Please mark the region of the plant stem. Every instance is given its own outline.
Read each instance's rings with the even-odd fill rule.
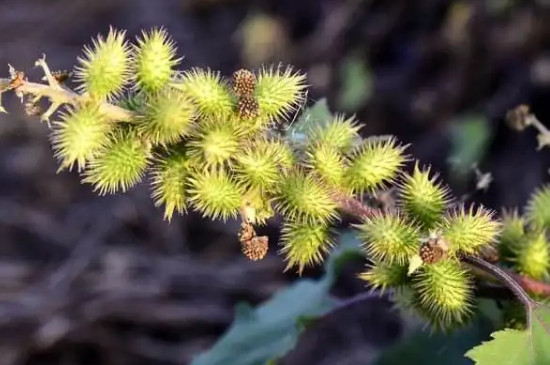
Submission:
[[[497,266],[490,263],[478,257],[467,255],[462,255],[460,258],[462,262],[468,263],[469,264],[493,275],[496,278],[514,294],[527,309],[531,308],[532,301],[527,293],[517,281],[513,277],[503,270]]]
[[[26,94],[43,97],[50,99],[52,103],[69,104],[76,106],[82,103],[89,101],[89,97],[85,95],[79,94],[67,88],[56,88],[46,84],[36,83],[25,81],[13,90],[17,93]],[[100,112],[108,116],[111,121],[131,122],[134,118],[133,113],[130,111],[112,104],[105,102],[101,103],[99,108]],[[8,90],[11,80],[4,78],[0,78],[0,93]]]

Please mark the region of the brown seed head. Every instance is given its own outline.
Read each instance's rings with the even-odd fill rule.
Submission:
[[[240,229],[238,234],[238,238],[241,243],[248,241],[249,241],[255,237],[256,237],[256,233],[253,227],[250,223],[247,223],[243,222]]]
[[[244,69],[237,70],[233,74],[233,89],[236,95],[240,97],[245,96],[250,96],[253,94],[256,84],[256,77],[253,73],[248,70]]]
[[[264,258],[268,251],[268,236],[260,236],[258,237],[254,237],[250,240],[241,242],[241,250],[243,254],[251,260],[256,261]]]
[[[259,107],[257,101],[251,96],[244,96],[239,99],[238,104],[238,113],[240,118],[247,119],[255,119],[258,115],[258,109]]]
[[[440,248],[436,246],[432,246],[428,243],[423,243],[420,248],[419,255],[424,263],[428,264],[432,264],[438,262],[443,256],[443,250]]]

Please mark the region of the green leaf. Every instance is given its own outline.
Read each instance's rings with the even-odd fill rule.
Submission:
[[[388,348],[379,358],[375,365],[470,365],[471,361],[463,357],[463,353],[472,346],[488,338],[492,325],[484,318],[480,317],[479,319],[473,322],[467,327],[452,332],[448,334],[438,332],[430,334],[429,332],[420,330],[415,331],[403,339],[395,345]]]
[[[475,361],[475,365],[537,365],[550,364],[550,308],[539,304],[534,303],[529,313],[530,323],[529,329],[525,331],[521,331],[510,329],[496,332],[491,335],[493,339],[480,345],[475,347],[467,352],[465,356]]]
[[[269,300],[254,309],[247,304],[241,303],[236,307],[236,317],[234,322],[220,340],[208,351],[200,355],[193,360],[191,365],[225,365],[229,364],[248,365],[264,365],[284,355],[295,346],[299,335],[307,326],[313,324],[318,317],[334,307],[337,302],[329,295],[329,291],[344,261],[354,256],[353,253],[359,251],[359,244],[356,238],[350,234],[344,234],[340,240],[340,245],[333,252],[329,258],[325,267],[326,274],[318,280],[302,279],[276,294]]]
[[[339,109],[348,112],[352,112],[356,111],[367,102],[372,92],[372,76],[368,67],[362,58],[355,55],[350,55],[342,63],[340,69],[340,76],[342,85],[337,101]]]

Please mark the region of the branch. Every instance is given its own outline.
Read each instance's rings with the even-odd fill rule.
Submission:
[[[34,63],[43,69],[48,84],[34,83],[22,78],[23,73],[20,78],[14,79],[18,76],[12,75],[12,79],[0,78],[0,97],[2,93],[7,91],[12,90],[22,99],[23,95],[27,94],[35,96],[35,101],[41,97],[45,97],[49,99],[52,104],[49,110],[44,114],[42,119],[47,119],[61,104],[70,104],[74,106],[88,102],[91,98],[85,94],[79,94],[66,87],[62,87],[53,77],[43,57]],[[108,116],[111,121],[132,122],[134,116],[132,112],[128,110],[106,102],[102,102],[99,107],[100,112]],[[18,74],[14,70],[10,67],[10,73]],[[0,111],[2,110],[0,98]]]
[[[550,284],[546,283],[502,269],[480,258],[471,256],[463,256],[461,260],[497,278],[501,283],[507,287],[525,304],[525,300],[530,300],[528,295],[525,291],[532,293],[550,297]],[[351,215],[360,220],[377,214],[381,214],[381,210],[368,206],[354,198],[337,194],[334,199],[338,204],[340,209],[346,213]]]

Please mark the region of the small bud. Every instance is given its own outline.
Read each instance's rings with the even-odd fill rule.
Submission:
[[[245,119],[253,119],[258,117],[258,104],[254,97],[250,96],[241,96],[238,102],[238,114],[240,118]]]
[[[188,143],[189,151],[189,156],[199,163],[203,163],[207,166],[219,166],[229,161],[237,156],[241,142],[243,131],[235,121],[222,118],[201,119],[197,129],[196,127],[191,134],[192,140]]]
[[[182,92],[175,90],[165,90],[156,93],[147,100],[143,113],[136,118],[137,129],[142,135],[156,145],[159,144],[164,146],[178,142],[184,137],[188,135],[193,127],[194,123],[196,117],[194,107],[190,100],[184,96]]]
[[[509,127],[517,131],[523,131],[530,123],[529,119],[531,115],[529,106],[522,104],[513,109],[509,110],[506,115],[506,121]]]
[[[281,161],[280,145],[276,142],[262,139],[257,139],[254,143],[248,144],[235,156],[237,161],[235,165],[235,170],[245,185],[253,188],[257,188],[261,191],[272,191],[276,183],[280,181],[281,177],[280,167]]]
[[[251,96],[254,92],[256,84],[256,77],[253,73],[248,70],[244,69],[237,70],[233,74],[233,89],[236,95],[240,97],[247,96]]]
[[[546,238],[546,233],[543,229],[539,231],[531,232],[530,231],[520,245],[515,248],[515,253],[516,257],[514,261],[514,269],[519,273],[537,280],[543,280],[548,277],[550,266],[550,246]]]
[[[57,70],[59,71],[54,71],[51,73],[54,78],[59,84],[63,84],[67,82],[73,75],[73,72],[65,70]],[[46,79],[45,75],[42,80],[46,80]]]
[[[255,237],[248,241],[241,242],[241,247],[242,253],[252,261],[257,261],[263,259],[267,253],[269,248],[268,243],[268,236],[258,236],[260,237]]]
[[[315,143],[315,144],[310,145],[306,151],[306,158],[305,165],[316,172],[326,183],[337,188],[341,188],[347,162],[338,149],[326,144]]]

